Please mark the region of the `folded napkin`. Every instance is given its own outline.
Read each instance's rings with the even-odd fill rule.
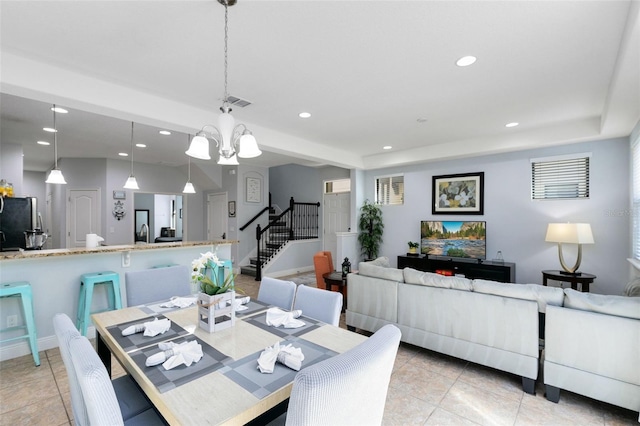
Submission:
[[[154,366],[162,363],[165,370],[169,370],[177,366],[182,365],[190,366],[193,362],[198,362],[203,356],[202,346],[195,340],[190,341],[177,344],[173,342],[167,342],[159,343],[158,346],[162,352],[157,353],[147,358],[145,364],[147,366]]]
[[[281,347],[278,341],[271,347],[267,347],[261,354],[258,360],[258,368],[261,373],[273,373],[276,361],[296,371],[300,370],[302,361],[304,360],[304,355],[300,348],[296,348],[289,344]]]
[[[245,305],[250,301],[250,297],[246,295],[246,297],[239,298],[235,298],[233,302],[235,311],[243,311],[248,309],[248,307],[243,305]],[[232,301],[228,301],[229,305],[230,305]]]
[[[304,326],[305,324],[303,321],[295,319],[302,315],[302,310],[295,310],[290,312],[282,310],[278,308],[269,308],[266,313],[266,321],[267,325],[273,326],[277,327],[282,326],[285,328],[296,328]]]
[[[161,304],[160,307],[173,307],[184,308],[192,305],[196,303],[198,297],[183,297],[174,296],[170,300],[166,302]]]
[[[131,335],[137,333],[144,332],[144,336],[153,337],[159,334],[164,333],[170,329],[171,325],[171,321],[166,318],[159,321],[157,317],[155,320],[146,322],[139,324],[133,325],[128,327],[122,331],[122,335],[125,336]]]

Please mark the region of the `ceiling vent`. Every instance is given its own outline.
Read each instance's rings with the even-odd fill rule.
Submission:
[[[231,105],[241,107],[243,108],[248,106],[252,104],[250,101],[233,96],[228,96],[228,103]]]

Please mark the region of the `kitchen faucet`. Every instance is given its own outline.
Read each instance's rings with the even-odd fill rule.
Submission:
[[[146,243],[148,244],[149,242],[149,228],[147,224],[145,223],[144,222],[141,226],[140,232],[139,234],[140,236],[144,235]],[[143,230],[145,230],[146,228],[146,233],[145,231],[143,235]]]

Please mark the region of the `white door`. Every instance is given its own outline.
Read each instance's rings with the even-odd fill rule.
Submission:
[[[45,214],[46,220],[44,224],[44,229],[43,230],[48,236],[45,246],[45,249],[50,249],[54,248],[53,233],[53,228],[52,224],[53,220],[52,197],[52,193],[48,192],[46,196],[46,209]],[[60,236],[56,235],[56,238]]]
[[[324,234],[324,251],[331,251],[333,259],[336,259],[337,251],[337,239],[336,232],[347,232],[349,227],[350,207],[350,192],[343,192],[341,193],[325,194],[323,202]]]
[[[208,194],[207,199],[208,220],[207,225],[208,230],[207,235],[207,240],[218,240],[227,237],[227,193],[221,193],[219,194]]]
[[[100,210],[99,206],[100,194],[100,189],[94,189],[92,190],[69,190],[67,216],[67,247],[84,247],[86,244],[86,234],[95,233],[100,235]]]

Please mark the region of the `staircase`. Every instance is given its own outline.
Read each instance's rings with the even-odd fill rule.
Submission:
[[[256,228],[257,252],[259,256],[250,258],[250,265],[241,266],[241,273],[246,275],[255,276],[257,281],[261,279],[261,270],[290,240],[318,238],[318,215],[320,203],[300,203],[291,198],[289,208],[277,215],[271,207],[264,209],[269,211],[269,224],[262,229],[258,224]],[[239,230],[246,229],[248,225],[260,215],[256,216]]]
[[[279,219],[271,207],[269,217],[270,226],[268,238],[264,249],[260,253],[260,259],[263,265],[267,263],[288,241],[289,231],[286,221],[286,217]],[[258,257],[249,257],[250,265],[241,266],[241,274],[256,277],[257,275],[257,267]]]

